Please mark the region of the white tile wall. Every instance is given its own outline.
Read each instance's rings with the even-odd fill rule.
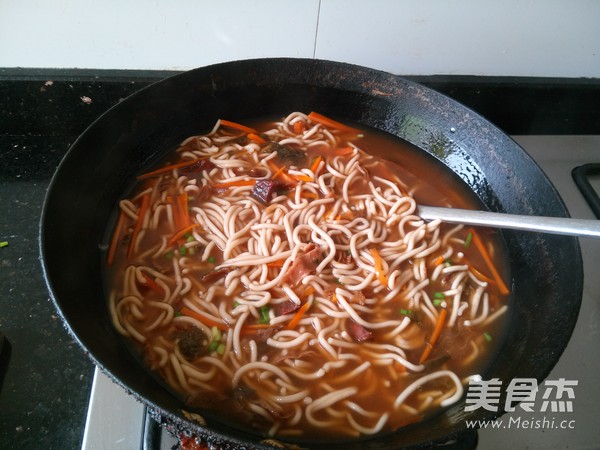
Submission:
[[[54,0],[0,0],[0,67],[64,67],[120,69],[185,69],[224,61],[249,58],[282,56],[313,57],[319,0],[290,1],[286,0],[203,1],[185,0]]]
[[[319,58],[341,60],[401,74],[415,74],[530,75],[579,76],[600,77],[600,1],[506,0],[499,1],[431,0],[378,0],[373,2],[361,0],[321,0],[318,37],[315,56]]]
[[[272,56],[313,57],[355,63],[400,74],[450,74],[585,77],[600,77],[600,1],[594,0],[282,0],[0,0],[0,67],[64,67],[119,69],[186,69],[229,60]]]

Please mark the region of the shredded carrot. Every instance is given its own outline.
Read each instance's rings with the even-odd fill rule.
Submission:
[[[244,325],[241,330],[241,335],[255,334],[259,331],[265,329],[272,327],[271,326],[271,325],[266,323],[264,324],[254,324]]]
[[[282,167],[278,169],[272,174],[271,179],[273,179],[273,180],[280,176],[284,171],[285,169],[285,167]],[[273,164],[274,167],[270,167],[273,169],[277,167]]]
[[[177,199],[177,203],[179,212],[179,221],[180,227],[184,227],[190,225],[190,220],[188,208],[188,196],[185,192],[178,195]]]
[[[213,188],[227,188],[232,187],[249,186],[253,186],[256,184],[256,180],[236,180],[232,181],[213,184]]]
[[[268,263],[267,262],[267,267],[272,268],[279,268],[284,266],[285,260],[283,259],[275,261]]]
[[[497,285],[496,281],[488,277],[482,273],[471,264],[470,263],[466,263],[469,269],[473,274],[473,275],[481,281],[486,282],[495,286],[497,286]]]
[[[294,174],[290,174],[288,175],[299,181],[308,182],[312,182],[313,180],[313,178],[307,175],[303,174],[297,174],[299,175]]]
[[[315,175],[316,177],[317,173],[316,173],[322,160],[322,158],[320,155],[316,157],[313,163],[310,168],[310,169]]]
[[[379,280],[381,284],[387,287],[388,283],[387,278],[383,272],[382,259],[378,253],[377,249],[373,248],[370,251],[373,257],[374,261],[374,265],[375,271]]]
[[[115,252],[116,254],[116,249],[122,229],[124,225],[125,219],[125,213],[121,209],[119,216],[115,229],[112,236],[107,255],[107,265],[110,266],[114,262]]]
[[[251,132],[246,136],[249,138],[249,139],[259,144],[263,144],[267,143],[267,141],[259,135],[255,133]]]
[[[285,167],[279,167],[273,162],[270,160],[266,162],[273,172],[274,172],[271,178],[272,179],[280,178],[283,182],[294,185],[297,183],[297,180],[293,178],[285,171]]]
[[[138,212],[138,215],[131,238],[130,239],[128,251],[128,258],[132,257],[134,250],[136,241],[143,224],[146,213],[149,207],[150,194],[144,194],[142,197],[141,205]]]
[[[314,199],[319,199],[319,195],[316,193],[304,190],[303,190],[301,194],[302,199],[303,198]]]
[[[312,112],[307,115],[312,121],[331,128],[337,129],[344,132],[359,134],[359,130],[348,126],[316,112]]]
[[[435,259],[434,264],[435,266],[439,266],[441,264],[445,261],[444,257],[440,255]]]
[[[346,147],[342,147],[332,150],[330,154],[336,156],[343,156],[348,155],[354,152],[354,147],[348,146]]]
[[[154,177],[171,171],[175,169],[186,167],[195,164],[200,160],[197,159],[195,160],[191,160],[173,164],[165,166],[156,170],[142,174],[142,175],[137,176],[137,180],[142,180]]]
[[[310,286],[307,286],[302,295],[302,298],[306,298],[311,295],[315,292],[315,290],[313,286],[309,285]]]
[[[201,224],[195,223],[190,225],[189,225],[181,229],[177,232],[169,239],[168,244],[169,246],[174,244],[180,239],[184,237],[187,233],[192,231],[192,230],[200,225]]]
[[[309,308],[311,304],[312,303],[308,301],[303,304],[285,328],[289,330],[294,329]]]
[[[426,346],[422,355],[419,361],[419,364],[423,364],[430,354],[443,329],[447,313],[447,309],[441,309],[440,313],[437,319],[436,324],[430,339]]]
[[[337,296],[335,292],[333,292],[330,299],[333,303],[338,303],[338,301]]]
[[[183,315],[193,318],[210,327],[215,327],[222,331],[226,331],[230,328],[226,323],[214,320],[199,313],[191,309],[184,306],[180,311]]]
[[[245,132],[246,133],[255,133],[255,130],[251,128],[241,124],[227,120],[223,119],[220,119],[220,125],[226,127],[234,129]]]
[[[293,129],[296,134],[300,134],[304,132],[306,128],[306,126],[304,122],[299,120],[295,122],[293,126]]]
[[[142,275],[144,279],[144,284],[153,291],[161,295],[164,295],[165,293],[164,289],[151,277],[145,274],[142,274]]]
[[[504,281],[494,265],[488,253],[487,249],[483,243],[478,235],[472,227],[469,231],[472,235],[472,241],[476,246],[480,252],[484,260],[492,274],[493,277],[496,281],[499,290],[502,295],[506,295],[510,293],[510,291],[504,282]]]

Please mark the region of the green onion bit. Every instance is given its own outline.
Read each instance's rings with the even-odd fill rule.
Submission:
[[[470,247],[473,236],[472,232],[469,232],[466,239],[465,238],[464,246],[465,248],[469,248]]]

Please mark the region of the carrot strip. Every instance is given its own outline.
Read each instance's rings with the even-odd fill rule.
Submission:
[[[493,263],[489,255],[485,246],[478,235],[472,227],[469,231],[472,235],[472,241],[476,246],[480,252],[484,260],[491,272],[493,277],[496,281],[500,292],[502,295],[506,295],[510,293],[510,291],[504,282],[502,278]]]
[[[438,266],[444,262],[444,257],[440,255],[441,256],[438,256],[434,262],[434,265],[437,266]]]
[[[267,267],[272,268],[279,268],[284,266],[285,260],[283,259],[275,261],[268,263],[267,262]]]
[[[302,199],[303,198],[312,199],[319,199],[319,195],[313,192],[311,192],[303,190],[301,194]]]
[[[152,278],[146,274],[142,274],[146,286],[157,293],[164,296],[165,292],[163,288]]]
[[[266,162],[273,172],[271,179],[281,178],[282,181],[289,184],[296,184],[298,181],[285,172],[285,167],[279,167],[273,162],[270,160]]]
[[[312,112],[307,115],[312,121],[331,128],[338,129],[338,130],[350,133],[354,133],[358,134],[359,130],[348,126],[316,112]]]
[[[423,364],[423,363],[429,356],[431,352],[443,329],[447,313],[447,309],[441,309],[440,313],[437,319],[436,324],[430,339],[427,343],[423,353],[419,361],[419,364]]]
[[[314,287],[309,285],[305,290],[303,294],[303,298],[305,298],[313,294],[315,291]]]
[[[293,126],[293,129],[296,134],[300,134],[304,132],[306,128],[306,126],[304,122],[299,120],[300,121],[296,121]]]
[[[213,184],[213,188],[227,188],[232,187],[249,186],[253,186],[256,184],[256,180],[236,180],[232,181]]]
[[[473,275],[481,281],[487,282],[487,283],[492,285],[497,286],[497,285],[496,281],[488,277],[482,273],[471,264],[470,263],[466,263],[469,269],[473,274]]]
[[[381,284],[387,287],[388,283],[388,279],[387,278],[383,272],[382,263],[382,259],[379,254],[377,250],[373,247],[370,251],[372,256],[373,256],[374,261],[374,265],[375,271],[379,280]]]
[[[179,212],[179,216],[180,226],[187,226],[190,224],[190,220],[188,208],[188,197],[187,193],[178,194],[177,201]]]
[[[303,304],[290,321],[286,327],[287,330],[290,330],[296,327],[296,326],[302,318],[303,316],[309,308],[311,304],[312,303],[308,301]]]
[[[234,129],[245,132],[246,133],[255,133],[255,130],[251,128],[241,124],[227,120],[223,119],[220,119],[220,125],[226,127]]]
[[[144,194],[142,198],[141,206],[140,206],[137,219],[132,235],[130,239],[128,251],[128,258],[134,255],[133,254],[136,241],[143,224],[145,216],[149,206],[150,194]]]
[[[348,146],[346,147],[337,148],[331,151],[331,155],[338,156],[343,156],[348,155],[354,152],[354,147]]]
[[[311,166],[310,169],[315,175],[315,176],[317,175],[316,171],[317,171],[322,160],[322,158],[319,154],[319,156],[317,156],[315,160]]]
[[[225,331],[229,330],[229,326],[225,322],[216,321],[201,314],[184,306],[183,306],[180,311],[183,315],[194,318],[204,324],[210,327],[215,327],[222,331]]]
[[[246,136],[249,138],[249,139],[259,144],[263,144],[267,143],[267,141],[259,135],[255,133],[251,132]]]
[[[308,182],[312,182],[313,180],[313,178],[307,175],[297,175],[287,174],[290,176],[294,178],[298,181]]]
[[[200,225],[201,224],[195,223],[181,229],[177,232],[169,239],[168,244],[169,246],[175,244],[178,240],[182,238],[189,232]]]
[[[119,216],[115,229],[112,236],[107,255],[107,265],[110,266],[114,261],[114,259],[118,242],[122,229],[124,225],[125,218],[125,214],[121,209]]]
[[[172,170],[185,167],[190,166],[198,162],[200,160],[196,159],[197,160],[191,160],[173,164],[165,166],[156,170],[142,174],[136,177],[138,180],[142,180],[154,177],[168,172]]]
[[[256,334],[258,331],[269,328],[272,326],[269,324],[252,324],[248,325],[244,325],[241,330],[241,335]]]

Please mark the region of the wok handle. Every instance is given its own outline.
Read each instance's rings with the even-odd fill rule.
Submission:
[[[428,220],[440,219],[444,222],[486,226],[500,228],[576,236],[600,238],[600,220],[595,220],[549,217],[539,216],[518,215],[463,209],[425,206],[418,206],[418,213],[423,219]]]

